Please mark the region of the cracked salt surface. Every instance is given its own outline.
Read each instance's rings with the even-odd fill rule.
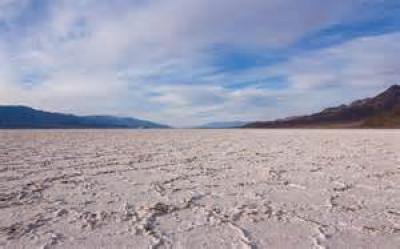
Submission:
[[[0,248],[250,248],[400,248],[400,131],[394,130],[156,130],[134,131],[125,130],[57,131],[0,131]]]

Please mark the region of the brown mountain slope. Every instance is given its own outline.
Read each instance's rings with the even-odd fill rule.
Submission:
[[[378,114],[372,117],[367,119],[363,124],[364,127],[369,127],[374,128],[372,127],[381,128],[379,127],[386,128],[400,128],[400,108],[396,108],[396,109],[390,112],[386,113]]]
[[[262,122],[256,122],[245,125],[244,128],[370,128],[400,128],[400,85],[393,85],[388,89],[375,97],[356,101],[348,105],[343,105],[336,107],[326,109],[321,112],[310,115],[281,120]]]

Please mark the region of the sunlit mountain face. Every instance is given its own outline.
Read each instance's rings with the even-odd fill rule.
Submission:
[[[96,0],[55,1],[43,0],[0,0],[0,105],[25,105],[44,110],[82,115],[97,113],[141,118],[180,127],[197,126],[207,123],[229,121],[270,120],[319,111],[328,106],[333,106],[374,95],[400,82],[400,2],[396,0],[339,0],[333,1],[311,0],[166,0],[160,1]]]

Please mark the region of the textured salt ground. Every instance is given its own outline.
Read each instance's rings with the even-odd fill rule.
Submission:
[[[65,131],[0,131],[0,248],[253,248],[400,248],[400,131],[394,130],[219,130]]]

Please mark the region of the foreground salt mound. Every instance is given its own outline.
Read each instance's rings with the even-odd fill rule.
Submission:
[[[400,241],[400,131],[392,130],[273,130],[165,130],[164,131],[5,131],[0,133],[0,242],[0,248],[296,248],[398,248]]]

